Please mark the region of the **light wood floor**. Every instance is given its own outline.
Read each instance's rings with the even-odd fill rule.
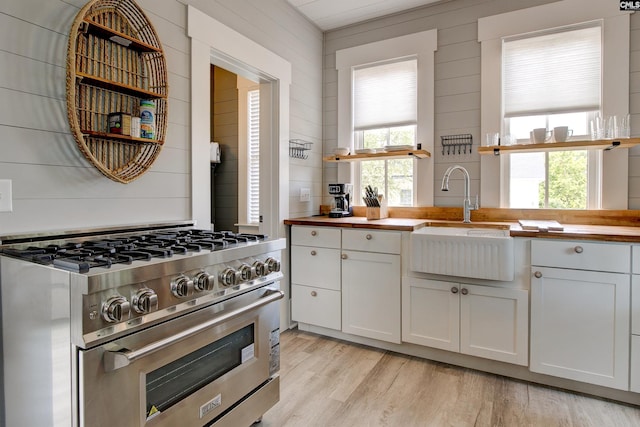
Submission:
[[[388,426],[392,427],[491,426],[518,427],[523,426],[640,427],[640,408],[616,403],[509,379],[502,377],[353,344],[304,332],[293,330],[281,334],[281,401],[264,415],[261,427],[369,427]]]

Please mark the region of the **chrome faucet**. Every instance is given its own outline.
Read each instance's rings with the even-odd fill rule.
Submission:
[[[474,205],[472,206],[470,199],[470,179],[468,171],[463,167],[459,165],[455,165],[448,168],[445,173],[443,177],[441,189],[443,191],[449,191],[449,179],[452,172],[457,169],[461,171],[464,175],[464,189],[463,212],[463,223],[470,223],[470,210],[475,210],[479,209],[477,195],[476,196],[476,200]]]

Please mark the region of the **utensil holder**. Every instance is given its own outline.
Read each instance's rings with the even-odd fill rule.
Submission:
[[[380,207],[366,207],[366,216],[367,220],[374,220],[387,218],[389,217],[387,203],[386,199],[383,197],[379,197]]]

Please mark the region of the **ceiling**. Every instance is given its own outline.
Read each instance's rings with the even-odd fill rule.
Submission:
[[[321,30],[325,31],[403,11],[425,5],[438,2],[442,0],[286,0],[301,13],[318,26]]]

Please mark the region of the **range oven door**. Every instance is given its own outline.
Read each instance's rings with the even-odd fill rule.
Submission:
[[[79,427],[111,427],[202,426],[225,414],[237,403],[268,382],[279,369],[279,300],[284,295],[279,289],[266,287],[242,295],[92,349],[78,351],[79,381]]]

